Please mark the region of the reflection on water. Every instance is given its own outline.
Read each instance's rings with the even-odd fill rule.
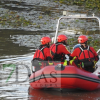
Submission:
[[[24,100],[26,100],[28,97],[28,89],[29,85],[28,78],[28,71],[26,67],[23,65],[25,65],[29,66],[29,70],[31,65],[30,61],[31,59],[30,60],[26,61],[28,60],[22,61],[18,61],[20,60],[13,61],[13,63],[14,64],[16,65],[16,68],[12,73],[13,67],[8,67],[4,68],[2,63],[0,67],[0,72],[1,74],[0,75],[3,77],[0,77],[0,92],[1,90],[0,95],[1,93],[0,98],[1,98],[0,100],[21,100],[19,99]],[[12,64],[12,61],[9,61],[10,64],[11,62]],[[9,62],[5,62],[6,63],[8,63]],[[12,77],[9,77],[10,76]]]
[[[34,52],[37,47],[40,43],[40,39],[41,37],[46,35],[47,36],[48,36],[50,32],[48,31],[32,31],[16,30],[0,30],[0,56],[15,55],[22,55],[27,53]]]
[[[22,55],[23,54],[31,52],[28,50],[30,49],[24,46],[20,47],[22,46],[19,46],[19,44],[15,44],[11,41],[13,41],[10,37],[11,35],[19,33],[17,34],[22,34],[25,32],[23,31],[19,31],[21,32],[17,31],[17,32],[13,30],[12,31],[10,30],[0,30],[0,56],[14,55]]]
[[[16,11],[18,15],[23,16],[27,19],[31,21],[33,25],[26,27],[22,27],[21,25],[20,29],[35,30],[33,31],[13,30],[6,30],[8,28],[13,28],[10,26],[2,26],[0,23],[0,28],[5,28],[5,30],[1,30],[0,31],[0,58],[7,58],[5,59],[0,59],[0,63],[12,63],[17,65],[22,64],[18,67],[17,71],[15,70],[7,82],[6,81],[10,74],[13,68],[7,67],[3,70],[3,66],[0,66],[0,76],[1,74],[0,81],[0,100],[48,100],[95,100],[99,100],[100,98],[100,90],[89,92],[78,91],[74,92],[62,92],[62,93],[57,91],[39,90],[29,89],[28,74],[27,67],[21,65],[26,65],[31,69],[31,62],[30,64],[33,54],[33,53],[38,45],[39,45],[40,39],[43,36],[53,36],[55,35],[51,33],[53,32],[45,31],[36,31],[39,30],[54,30],[55,32],[56,26],[57,18],[62,15],[62,9],[65,9],[69,11],[69,12],[72,11],[72,7],[75,14],[76,13],[81,10],[76,6],[72,6],[60,5],[49,0],[1,0],[0,3],[1,9],[0,7],[0,11],[1,17],[4,13],[5,15],[10,11]],[[95,30],[99,29],[96,27],[97,23],[96,21],[89,22],[89,20],[80,22],[79,20],[67,20],[71,22],[67,24],[62,23],[61,27],[68,29],[69,26],[76,27],[76,28],[83,27],[85,31],[92,33],[96,33]],[[11,57],[18,57],[16,58],[8,59]],[[92,29],[91,30],[91,26],[95,26]],[[17,72],[18,76],[15,76]],[[27,55],[26,56],[27,53],[31,53]],[[92,32],[89,31],[92,30]],[[80,31],[79,29],[78,32]]]
[[[30,70],[31,70],[31,62],[33,54],[34,51],[39,44],[40,43],[39,39],[43,36],[54,36],[54,33],[47,31],[35,31],[37,32],[32,31],[14,30],[0,30],[0,58],[7,58],[5,59],[0,59],[0,76],[1,74],[0,81],[0,100],[37,100],[47,100],[45,99],[52,100],[74,100],[89,100],[87,99],[95,100],[100,98],[100,90],[93,91],[89,92],[84,91],[78,92],[80,91],[68,92],[63,92],[61,93],[60,91],[42,90],[29,89],[28,71],[27,67],[26,67],[22,65],[27,65]],[[14,64],[19,67],[16,67],[8,81],[7,83],[7,80],[11,73],[13,69],[12,67],[7,67],[3,69],[2,63],[3,64],[10,64],[8,63]],[[94,73],[98,73],[99,69]],[[14,58],[9,58],[11,57],[16,57]],[[26,54],[27,53],[29,54]]]
[[[11,72],[11,68],[7,68],[4,70],[1,69],[0,72],[2,76],[2,78],[0,84],[0,92],[1,90],[0,94],[1,94],[0,96],[1,100],[48,100],[46,99],[50,100],[52,99],[53,100],[67,100],[65,99],[70,100],[89,100],[87,99],[94,100],[99,100],[100,98],[100,90],[90,91],[91,92],[87,91],[73,91],[67,92],[69,91],[64,91],[60,92],[62,91],[50,90],[38,90],[30,88],[29,87],[29,83],[27,78],[28,74],[27,70],[25,66],[20,65],[19,67],[18,65],[18,77],[19,77],[16,83],[15,84],[16,78],[16,71],[14,72],[12,76],[9,80],[7,84],[6,81],[6,80],[9,75],[9,72]],[[23,64],[30,66],[30,61],[24,61]],[[27,81],[24,81],[25,80]]]
[[[6,67],[3,71],[3,67],[1,63],[0,70],[1,75],[0,80],[0,95],[1,93],[0,98],[1,98],[0,100],[89,100],[87,99],[94,100],[99,100],[100,98],[100,90],[90,91],[64,91],[60,92],[62,91],[50,90],[38,90],[30,88],[29,84],[28,71],[27,67],[25,66],[29,66],[28,67],[31,72],[31,61],[30,63],[31,59],[31,58],[27,60],[25,60],[31,56],[27,56],[25,57],[27,58],[22,60],[19,58],[18,60],[11,62],[13,61],[5,61],[5,63],[12,63],[16,65],[16,68],[11,76],[8,81],[7,83],[6,81],[7,79],[12,70],[12,67]],[[100,66],[95,73],[97,74],[100,69]]]
[[[54,91],[48,90],[50,91],[46,90],[37,90],[30,88],[29,89],[29,100],[96,100],[100,99],[100,95],[98,94],[100,94],[100,90],[92,91],[94,92],[82,91],[73,91],[69,92],[63,91],[65,92],[61,91],[63,92],[58,91]]]

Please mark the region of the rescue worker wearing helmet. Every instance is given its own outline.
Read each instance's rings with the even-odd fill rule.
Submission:
[[[60,35],[58,35],[57,40],[58,41],[54,44],[52,44],[50,48],[51,52],[51,53],[53,57],[54,64],[58,63],[59,62],[63,64],[65,60],[65,54],[69,56],[71,54],[67,49],[66,47],[67,43],[67,36],[62,34]]]
[[[52,56],[50,52],[50,44],[51,40],[50,37],[44,36],[46,37],[41,38],[41,44],[37,50],[36,51],[33,57],[32,64],[34,67],[35,65],[35,71],[36,71],[48,65],[53,65],[52,60]]]
[[[80,63],[82,69],[83,69],[90,72],[94,72],[95,70],[95,64],[99,59],[99,58],[96,52],[93,47],[87,45],[88,37],[84,35],[82,35],[78,37],[78,41],[81,46],[78,47],[74,49],[73,53],[69,56],[74,57],[76,57],[78,59],[78,63]]]

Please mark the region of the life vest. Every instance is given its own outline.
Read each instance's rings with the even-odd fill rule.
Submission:
[[[43,61],[45,60],[45,58],[43,50],[44,49],[48,46],[45,46],[41,48],[36,50],[36,52],[35,52],[33,60],[31,62],[33,67],[34,65],[35,67],[35,71],[37,71],[44,67],[45,65],[46,67],[47,62]]]
[[[43,49],[47,47],[45,46],[40,49],[36,50],[35,54],[35,58],[33,59],[37,60],[41,60],[39,61],[45,60],[45,58],[44,54]]]
[[[87,49],[84,50],[80,47],[79,47],[81,51],[79,55],[79,59],[81,63],[80,63],[82,68],[87,71],[92,72],[94,72],[95,68],[94,70],[94,64],[95,56],[89,46],[88,45]]]
[[[62,44],[63,45],[62,43],[56,43],[54,44],[50,47],[51,53],[53,57],[53,60],[56,61],[61,61],[61,58],[64,56],[63,52],[62,54],[57,54],[57,49],[58,45]]]
[[[80,47],[79,47],[81,51],[78,58],[80,60],[82,60],[89,59],[87,60],[94,59],[95,56],[94,55],[89,46],[88,45],[87,49],[84,50]]]

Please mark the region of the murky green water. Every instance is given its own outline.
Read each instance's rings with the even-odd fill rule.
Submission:
[[[32,52],[34,52],[39,45],[40,45],[40,41],[41,37],[47,35],[45,36],[49,36],[50,31],[32,31],[16,30],[8,30],[4,29],[6,30],[0,30],[0,55],[4,57],[5,56],[10,55],[8,56],[13,55],[22,55]]]

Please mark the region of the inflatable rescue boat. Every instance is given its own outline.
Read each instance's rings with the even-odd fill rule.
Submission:
[[[70,89],[68,90],[74,89],[89,90],[89,91],[99,89],[100,87],[100,75],[97,75],[93,73],[91,73],[77,67],[69,65],[65,66],[61,65],[63,64],[57,64],[59,65],[47,66],[46,66],[38,71],[35,72],[31,74],[30,79],[29,77],[30,86],[31,88],[38,89],[48,88],[61,89]],[[65,15],[66,14],[64,10],[64,15],[65,16],[60,17],[58,20],[56,30],[55,36],[53,40],[54,43],[56,43],[57,36],[59,31],[58,32],[59,28],[60,20],[66,20],[70,18],[74,19],[79,18],[79,19],[84,18],[89,19],[93,18],[98,19],[99,23],[99,28],[100,26],[100,21],[98,17],[94,16],[90,17],[82,15],[76,16],[78,15],[69,16]],[[77,44],[75,48],[79,47],[81,45]],[[98,53],[100,50],[100,49],[96,52]]]
[[[100,88],[100,76],[98,75],[96,75],[93,73],[88,72],[77,67],[69,65],[68,66],[64,66],[61,64],[59,64],[55,66],[47,66],[40,70],[32,74],[31,75],[29,80],[30,84],[31,87],[35,89],[51,88],[58,89],[71,89],[69,90],[73,89],[77,89],[86,90],[90,91],[95,90]]]

